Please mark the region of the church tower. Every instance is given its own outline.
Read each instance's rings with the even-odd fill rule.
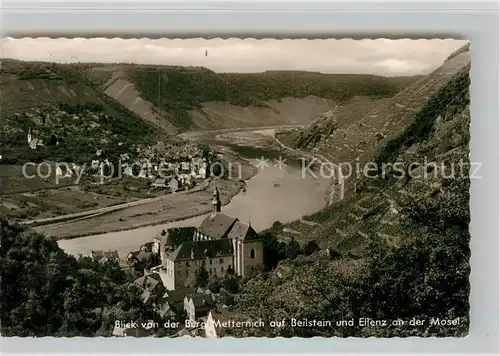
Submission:
[[[27,137],[27,143],[30,144],[32,140],[32,136],[31,129],[30,127],[29,130]]]
[[[216,186],[213,193],[212,206],[212,215],[214,215],[219,212],[221,211],[221,203],[219,195],[219,192],[217,187]]]

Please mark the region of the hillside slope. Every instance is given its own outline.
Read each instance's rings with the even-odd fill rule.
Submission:
[[[411,83],[419,77],[387,78],[369,75],[340,75],[305,72],[286,72],[275,71],[251,74],[219,74],[205,68],[133,65],[124,65],[120,67],[100,67],[94,71],[102,77],[106,77],[102,72],[107,72],[107,81],[102,87],[105,93],[118,101],[131,110],[147,120],[153,121],[177,131],[289,124],[305,124],[333,106],[335,102],[346,100],[356,95],[379,98],[392,96]]]
[[[337,115],[332,113],[316,120],[310,125],[298,133],[294,133],[294,147],[311,150],[321,154],[334,163],[353,162],[358,159],[362,162],[368,161],[373,157],[372,153],[392,139],[400,135],[414,120],[416,113],[456,75],[459,71],[470,63],[470,58],[467,51],[462,50],[447,59],[444,64],[428,75],[414,82],[393,97],[363,113],[362,111],[339,110]]]
[[[129,286],[130,278],[124,273],[116,262],[98,263],[86,256],[77,260],[60,249],[55,241],[18,225],[12,225],[0,217],[0,235],[3,241],[0,247],[1,285],[0,301],[1,335],[9,337],[79,337],[110,336],[114,326],[115,319],[134,319],[150,315],[150,308],[146,308]]]
[[[372,111],[389,115],[377,127],[394,127],[392,136],[366,152],[380,168],[358,179],[357,186],[344,200],[286,227],[301,232],[301,240],[314,240],[323,248],[320,252],[279,263],[278,270],[287,271],[285,277],[273,273],[270,277],[249,282],[239,296],[238,309],[242,317],[270,319],[295,318],[299,320],[355,320],[354,326],[325,328],[321,327],[304,328],[288,325],[280,330],[266,330],[268,336],[376,336],[380,337],[431,336],[463,336],[467,334],[469,322],[469,240],[469,188],[470,58],[466,48],[448,59],[441,68],[402,93],[401,97],[382,109]],[[360,317],[389,321],[388,326],[362,326],[357,323]],[[407,116],[397,109],[392,115],[388,107],[394,107],[396,103],[409,104],[416,111]],[[273,234],[283,237],[288,234],[286,228],[278,232],[269,231],[266,236],[271,242]],[[434,321],[443,319],[456,321],[453,327],[440,325]],[[423,326],[408,323],[413,317],[424,321]],[[399,318],[406,323],[391,326],[390,321]],[[262,330],[251,330],[247,335],[262,335]],[[405,125],[386,119],[406,119]],[[428,95],[429,100],[421,100]],[[258,310],[251,305],[259,305]]]
[[[19,111],[41,103],[45,104],[62,102],[69,104],[84,103],[103,104],[106,108],[106,112],[112,116],[123,115],[142,118],[147,123],[171,135],[188,130],[213,129],[290,124],[306,124],[340,102],[346,101],[356,96],[370,98],[389,98],[417,80],[420,76],[387,78],[373,75],[334,74],[294,71],[270,71],[262,73],[239,74],[231,73],[216,73],[203,67],[181,67],[128,64],[104,64],[94,63],[62,64],[39,62],[24,62],[5,58],[2,62],[1,87],[5,112]]]
[[[369,172],[373,178],[363,177],[359,179],[355,190],[342,202],[327,212],[320,213],[312,219],[323,224],[310,232],[316,238],[323,237],[328,244],[344,252],[362,252],[368,241],[368,236],[373,234],[390,244],[397,244],[415,237],[415,230],[404,228],[409,218],[420,220],[423,229],[427,224],[437,227],[452,225],[463,226],[467,229],[468,215],[469,129],[470,117],[468,92],[470,83],[468,73],[470,67],[466,66],[425,106],[417,113],[417,118],[411,126],[376,153],[374,163],[381,169]],[[384,163],[387,168],[382,170]]]
[[[153,142],[161,131],[97,89],[87,77],[88,67],[84,65],[62,65],[46,63],[24,62],[13,60],[2,60],[2,70],[0,74],[0,105],[2,109],[0,119],[0,143],[4,159],[19,161],[47,159],[57,159],[61,160],[71,157],[83,162],[87,161],[99,149],[116,151],[140,142]],[[31,128],[34,137],[42,139],[47,147],[40,146],[39,150],[32,150],[28,147],[27,135]],[[55,145],[56,141],[65,144]],[[122,148],[116,147],[121,142]]]

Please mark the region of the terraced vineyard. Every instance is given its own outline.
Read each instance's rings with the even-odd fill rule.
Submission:
[[[409,87],[379,107],[372,109],[358,120],[338,120],[338,128],[328,137],[323,137],[310,147],[333,159],[351,161],[357,158],[363,163],[371,161],[378,165],[371,176],[351,180],[346,198],[317,213],[286,225],[275,224],[265,235],[269,242],[275,236],[282,241],[315,241],[322,248],[318,253],[281,261],[269,280],[260,279],[247,285],[240,298],[240,313],[254,318],[262,315],[280,319],[284,314],[300,320],[319,318],[333,320],[365,317],[382,320],[417,318],[460,318],[460,325],[454,329],[426,324],[422,327],[400,326],[347,327],[334,329],[286,327],[278,331],[267,331],[275,336],[376,336],[380,337],[435,336],[464,336],[468,333],[470,233],[469,191],[470,59],[467,46],[453,55],[437,70]],[[317,122],[324,125],[333,122],[333,117],[322,117]],[[263,312],[248,309],[259,300]],[[287,299],[286,310],[280,307],[280,301]],[[249,335],[259,335],[259,330],[253,330]]]

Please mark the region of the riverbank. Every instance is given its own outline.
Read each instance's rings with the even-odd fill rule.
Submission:
[[[225,205],[246,186],[245,182],[257,174],[257,169],[248,161],[226,150],[222,160],[226,162],[237,163],[241,171],[230,179],[222,179],[214,178],[210,184],[203,189],[166,195],[152,201],[139,205],[135,205],[88,216],[79,217],[65,221],[34,227],[36,231],[46,234],[56,239],[70,239],[99,234],[131,230],[146,226],[153,226],[187,219],[207,214],[213,209],[210,204],[214,186],[218,187],[221,197],[221,202]]]
[[[247,181],[246,191],[242,191],[231,198],[229,204],[225,204],[222,208],[223,213],[236,218],[243,222],[250,223],[257,232],[267,229],[277,221],[287,224],[303,217],[308,216],[324,208],[326,203],[325,199],[325,192],[329,184],[329,179],[317,178],[309,174],[303,176],[300,167],[290,165],[282,169],[272,165],[264,169],[259,169],[257,175]],[[206,215],[179,220],[173,223],[166,223],[158,225],[149,224],[143,227],[119,232],[110,232],[77,238],[61,239],[57,242],[61,248],[72,255],[87,254],[94,250],[116,250],[121,257],[126,256],[128,252],[137,250],[142,244],[149,242],[163,229],[187,226],[199,226]],[[208,191],[207,200],[200,211],[206,211],[211,205],[211,191]],[[226,203],[225,199],[221,199]]]
[[[208,143],[221,153],[226,166],[232,164],[232,180],[216,180],[224,210],[231,210],[233,215],[245,220],[251,220],[255,229],[260,225],[265,229],[275,221],[291,221],[319,210],[329,203],[324,195],[330,186],[326,180],[303,176],[300,165],[301,152],[285,147],[274,137],[274,129],[266,129],[238,132],[211,133],[193,134],[198,142]],[[155,232],[155,226],[180,226],[185,223],[198,224],[204,216],[212,210],[211,202],[214,183],[207,189],[189,194],[174,194],[159,201],[77,221],[40,227],[40,231],[63,241],[74,240],[80,251],[82,242],[92,238],[92,244],[103,246],[97,240],[114,236],[129,236],[130,241],[140,239],[141,231]],[[269,166],[263,170],[255,167],[261,157],[267,157]],[[277,167],[276,160],[279,156],[286,162],[284,167]],[[263,214],[267,207],[271,207],[270,202],[274,209]],[[250,154],[249,149],[258,150]],[[312,191],[315,198],[310,200]],[[266,202],[256,206],[261,200]],[[249,186],[242,190],[245,185]]]

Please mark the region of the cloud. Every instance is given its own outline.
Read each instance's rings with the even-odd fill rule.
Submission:
[[[76,38],[72,39],[26,38],[21,39],[3,38],[2,43],[2,57],[23,60],[61,62],[76,62],[131,63],[194,66],[203,66],[218,72],[259,72],[267,70],[307,70],[328,73],[361,73],[393,76],[402,75],[426,74],[442,64],[448,55],[466,43],[466,41],[432,39],[412,40],[408,39],[398,40],[376,39],[357,40],[347,39],[316,40],[230,39],[172,39],[115,39],[95,38],[90,39]]]

